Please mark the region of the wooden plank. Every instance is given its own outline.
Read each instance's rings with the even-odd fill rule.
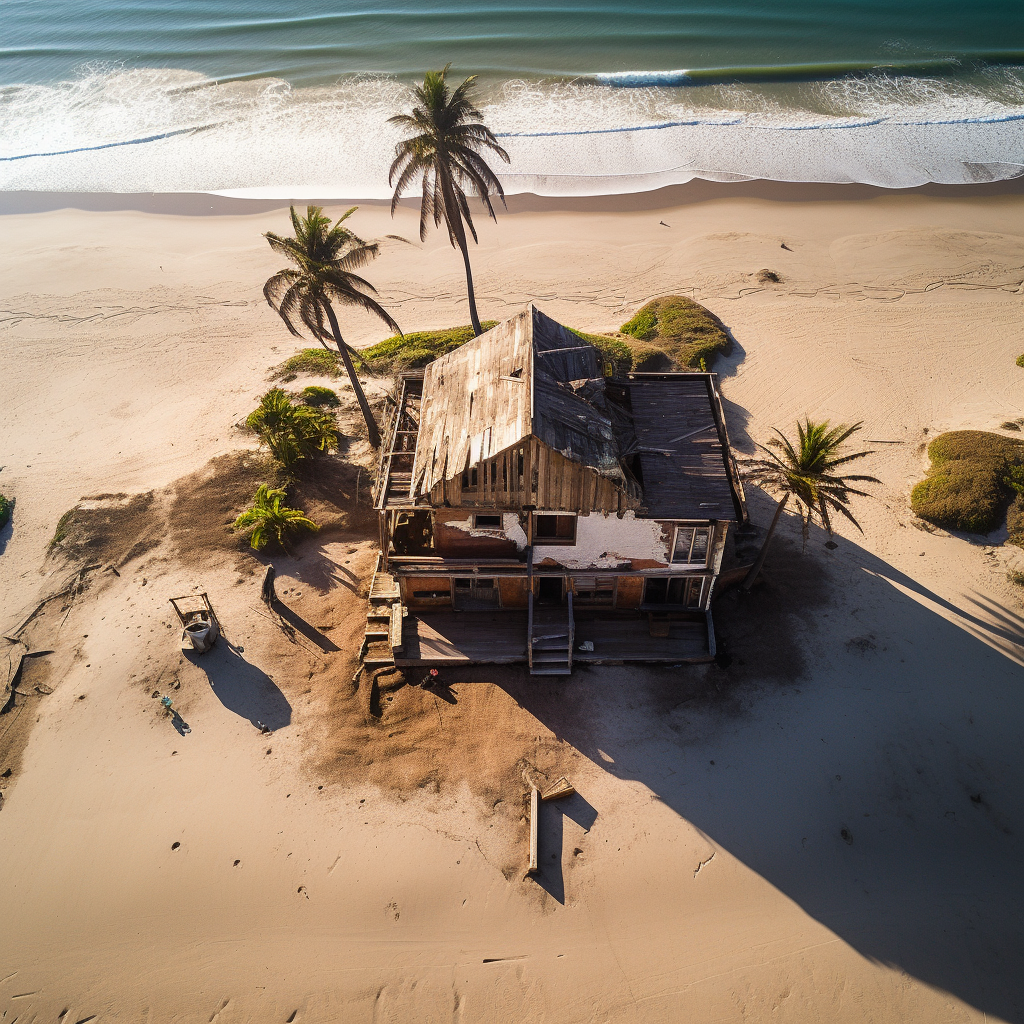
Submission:
[[[403,623],[403,608],[401,602],[396,602],[391,609],[389,635],[389,642],[392,650],[401,650],[403,646],[403,637],[402,633]]]
[[[552,786],[549,790],[542,795],[541,800],[546,801],[560,799],[575,794],[575,790],[565,777],[561,777]]]
[[[529,874],[535,874],[539,869],[539,791],[536,786],[531,786],[530,805],[530,844],[529,861],[527,870]]]

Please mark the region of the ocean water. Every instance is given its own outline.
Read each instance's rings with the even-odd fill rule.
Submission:
[[[885,186],[988,181],[1024,174],[1024,4],[1019,0],[917,0],[900,4],[875,0],[525,0],[521,3],[473,0],[277,0],[0,0],[0,189],[91,191],[206,191],[261,196],[369,198],[388,196],[387,171],[397,138],[386,117],[410,106],[410,85],[427,69],[453,62],[453,76],[478,74],[480,106],[511,157],[510,165],[496,165],[507,191],[562,195],[628,192],[701,178],[873,183]]]

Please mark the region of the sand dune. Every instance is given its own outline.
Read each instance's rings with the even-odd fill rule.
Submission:
[[[732,438],[742,453],[803,414],[864,421],[878,497],[855,506],[865,534],[841,524],[834,551],[787,521],[758,593],[716,605],[716,623],[731,666],[669,671],[600,667],[543,687],[510,670],[453,671],[439,696],[408,687],[376,693],[350,684],[375,533],[347,475],[313,501],[333,526],[276,567],[285,617],[278,621],[258,600],[263,563],[237,551],[221,528],[259,463],[217,458],[254,447],[236,426],[266,387],[267,370],[299,346],[261,299],[261,283],[278,265],[259,233],[285,226],[281,209],[194,198],[166,211],[54,209],[7,215],[0,264],[0,358],[5,389],[0,489],[17,499],[14,523],[0,535],[0,622],[8,630],[76,568],[45,553],[61,514],[87,496],[109,523],[92,572],[84,592],[52,604],[23,633],[29,649],[55,652],[27,661],[15,699],[0,720],[0,776],[0,1007],[8,1019],[286,1021],[1024,1020],[1020,846],[1024,616],[1007,570],[1024,568],[1024,553],[1000,542],[921,529],[908,507],[929,435],[955,427],[992,429],[1023,414],[1024,201],[1010,189],[943,194],[736,188],[697,185],[654,197],[550,202],[524,197],[483,234],[474,260],[482,315],[501,319],[529,301],[579,329],[614,330],[647,298],[672,291],[692,295],[724,319],[737,344],[719,366]],[[434,235],[425,244],[390,241],[368,275],[407,331],[466,321],[460,260]],[[524,880],[523,765],[574,781],[577,797],[545,806],[540,877]],[[210,592],[227,639],[204,659],[181,656],[166,598],[196,588]],[[353,221],[364,236],[415,235],[415,212],[364,205]],[[369,344],[385,334],[371,319],[348,317],[352,341]],[[165,717],[152,692],[170,693],[181,718]],[[344,459],[368,465],[368,447],[353,439]],[[764,523],[772,504],[754,492],[751,513]],[[757,284],[761,268],[777,271],[780,284]]]

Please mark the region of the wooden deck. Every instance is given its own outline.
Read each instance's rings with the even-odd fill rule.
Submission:
[[[495,610],[455,612],[448,611],[409,613],[403,624],[403,649],[394,653],[397,666],[479,664],[514,664],[527,662],[527,616],[525,612]],[[707,626],[700,621],[672,621],[668,637],[652,637],[646,618],[576,619],[573,661],[594,664],[632,662],[672,664],[710,660]],[[594,651],[579,651],[580,645],[588,640],[594,643]]]

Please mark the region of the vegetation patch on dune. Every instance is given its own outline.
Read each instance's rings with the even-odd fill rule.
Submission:
[[[275,379],[292,379],[300,373],[337,378],[342,374],[343,368],[337,353],[325,348],[305,348],[286,359],[275,371],[273,375]]]
[[[4,527],[10,519],[14,502],[0,492],[0,528]]]
[[[911,508],[920,517],[941,527],[985,535],[1000,526],[1012,502],[1019,533],[1024,533],[1024,524],[1019,523],[1024,514],[1024,507],[1018,508],[1024,495],[1024,442],[983,431],[953,431],[938,436],[927,446],[931,465],[926,477],[912,489]]]
[[[617,372],[649,372],[709,368],[717,354],[728,350],[730,341],[721,321],[701,305],[683,296],[669,296],[650,301],[615,334],[597,334],[569,328],[582,340],[596,347]],[[365,365],[377,373],[393,373],[422,367],[473,339],[472,326],[464,325],[392,336],[356,354]],[[336,353],[327,349],[310,348],[302,350],[284,361],[274,372],[275,379],[291,380],[301,373],[337,378],[344,371]],[[482,325],[484,332],[497,325],[497,321],[485,321]]]
[[[721,321],[705,307],[684,296],[666,296],[649,301],[620,329],[622,333],[650,347],[647,351],[639,351],[634,347],[634,369],[642,371],[646,369],[656,370],[663,368],[655,365],[660,358],[667,358],[673,368],[701,368],[702,359],[705,367],[710,367],[715,356],[729,349],[730,339]]]
[[[362,354],[373,369],[385,372],[401,369],[412,369],[424,366],[440,356],[459,347],[474,338],[473,328],[467,325],[428,331],[416,332],[403,335],[395,335],[365,350]],[[480,326],[486,331],[497,325],[497,321],[484,321]]]
[[[1019,355],[1016,360],[1016,365],[1019,367],[1024,367],[1024,354]]]

